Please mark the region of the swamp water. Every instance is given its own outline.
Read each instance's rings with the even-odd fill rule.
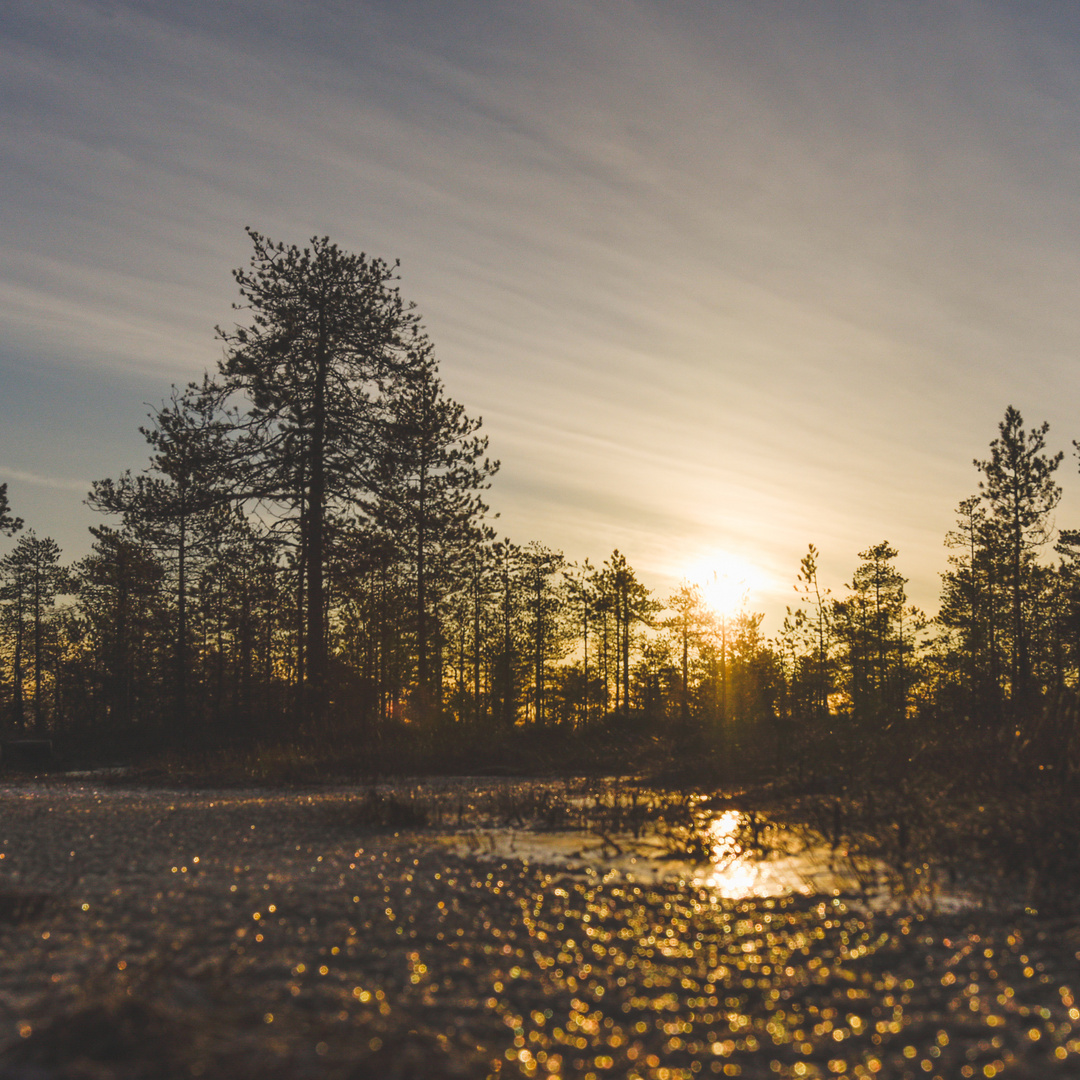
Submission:
[[[442,838],[452,851],[491,862],[510,859],[557,869],[566,874],[612,881],[674,884],[706,891],[720,899],[733,900],[794,895],[841,897],[873,910],[904,909],[957,912],[979,907],[985,900],[973,889],[962,888],[929,865],[895,867],[862,852],[852,843],[830,842],[810,828],[778,822],[728,806],[726,799],[634,788],[615,782],[585,791],[544,781],[522,781],[513,785],[494,785],[474,780],[461,780],[457,789],[458,828]],[[381,788],[380,796],[400,803],[432,806],[436,821],[453,825],[453,780],[429,784]],[[568,819],[575,821],[572,829],[560,827]]]
[[[1063,929],[992,912],[886,911],[803,891],[811,881],[801,869],[785,896],[759,896],[764,864],[803,860],[806,850],[782,851],[772,824],[740,815],[735,807],[668,793],[538,784],[462,780],[357,791],[124,791],[68,782],[0,787],[0,899],[0,1059],[0,1080],[328,1078],[332,1080],[462,1080],[487,1077],[690,1080],[697,1076],[790,1077],[1043,1077],[1080,1075],[1076,945]],[[718,883],[735,866],[750,884],[736,900]],[[756,833],[772,856],[745,863]]]

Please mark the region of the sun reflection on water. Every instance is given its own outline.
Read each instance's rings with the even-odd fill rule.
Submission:
[[[709,823],[708,830],[711,852],[710,862],[705,869],[700,883],[722,897],[734,899],[761,895],[761,874],[759,864],[748,857],[739,839],[744,816],[738,810],[728,810],[721,813]]]
[[[793,893],[832,892],[835,887],[831,866],[824,875],[818,861],[808,855],[768,858],[744,845],[743,840],[746,816],[738,810],[725,810],[707,824],[707,834],[710,846],[710,861],[699,870],[697,883],[725,899],[759,898]]]

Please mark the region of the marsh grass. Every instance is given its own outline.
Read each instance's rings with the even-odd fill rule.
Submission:
[[[500,828],[592,832],[615,850],[647,834],[670,858],[703,862],[715,856],[708,830],[709,815],[734,806],[748,813],[736,841],[741,852],[765,855],[823,843],[850,863],[851,874],[871,879],[882,862],[896,891],[926,896],[956,885],[1035,910],[1065,912],[1080,909],[1080,741],[1076,708],[1051,702],[1033,723],[1003,727],[928,724],[918,740],[878,741],[858,760],[836,755],[820,732],[785,769],[760,774],[760,762],[722,761],[694,740],[665,739],[622,718],[611,718],[586,731],[445,727],[388,729],[371,736],[342,721],[250,744],[159,751],[143,757],[115,783],[195,787],[312,788],[355,784],[359,791],[383,792],[358,802],[352,815],[358,828]],[[440,791],[438,776],[486,776],[468,790]]]
[[[989,905],[1060,915],[1080,911],[1080,793],[1015,775],[1006,781],[971,783],[971,777],[928,770],[891,785],[855,783],[837,793],[807,792],[797,784],[777,784],[746,794],[746,805],[766,808],[770,814],[790,824],[789,831],[823,838],[833,850],[844,852],[854,872],[873,863],[886,867],[891,891],[932,904],[937,893],[958,888]]]

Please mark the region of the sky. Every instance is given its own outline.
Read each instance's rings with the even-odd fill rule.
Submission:
[[[1011,403],[1031,426],[1050,421],[1050,448],[1066,450],[1058,525],[1080,526],[1080,478],[1070,442],[1080,434],[1080,7],[1071,1],[893,0],[531,0],[4,0],[0,34],[0,468],[14,511],[73,558],[86,554],[97,516],[82,503],[92,481],[146,464],[139,424],[170,389],[214,368],[222,353],[213,328],[235,321],[232,271],[250,257],[245,225],[289,243],[327,234],[344,249],[401,261],[401,285],[432,337],[449,393],[482,420],[501,468],[489,496],[500,533],[599,564],[617,547],[658,595],[730,564],[749,568],[750,604],[777,625],[808,543],[820,549],[822,578],[839,595],[865,548],[890,540],[913,601],[934,611],[957,503],[978,490],[977,468]]]

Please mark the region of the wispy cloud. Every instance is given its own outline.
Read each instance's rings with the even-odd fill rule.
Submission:
[[[0,465],[0,476],[26,484],[61,491],[75,492],[81,495],[85,495],[91,486],[89,481],[64,478],[45,476]]]

